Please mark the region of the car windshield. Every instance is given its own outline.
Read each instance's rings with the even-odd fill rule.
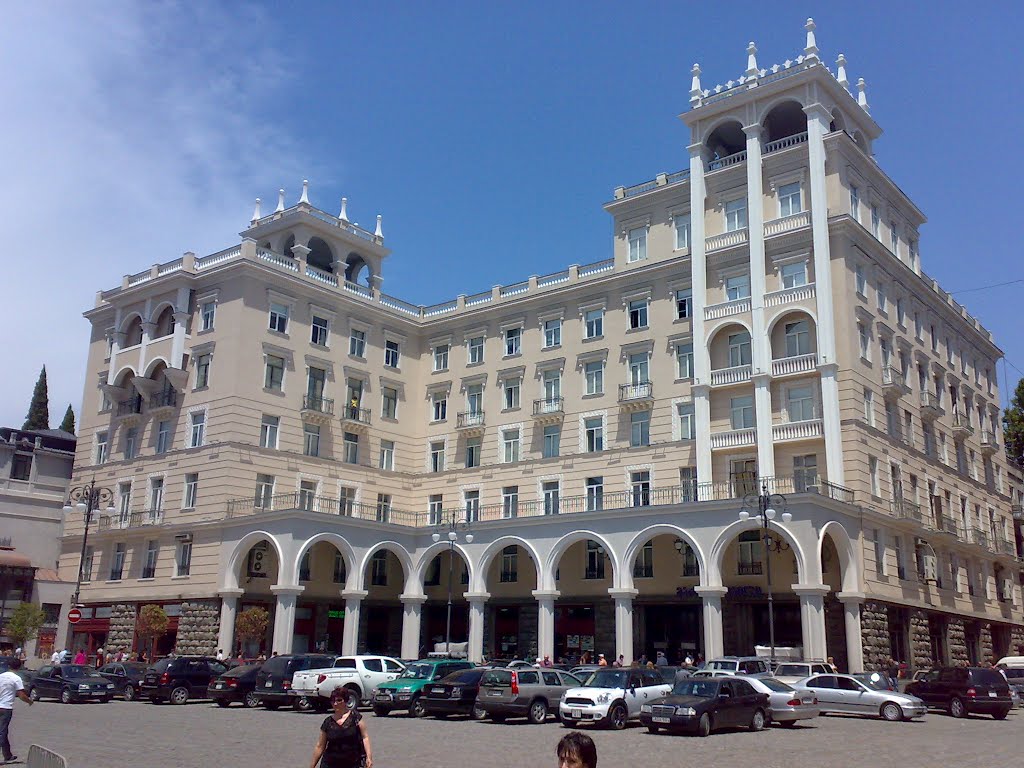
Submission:
[[[708,669],[713,670],[719,670],[734,671],[737,667],[737,662],[730,660],[716,660],[710,662],[707,666]]]
[[[787,692],[795,690],[791,686],[779,680],[772,678],[761,678],[760,682],[771,690],[777,692]]]
[[[787,676],[804,677],[809,674],[809,665],[793,664],[789,664],[781,664],[777,666],[774,672],[775,676]]]
[[[160,660],[150,668],[150,671],[155,672],[163,673],[167,670],[171,663],[171,659],[167,658]]]
[[[95,671],[93,668],[85,665],[65,665],[60,668],[64,677],[71,678],[87,677],[92,675]]]
[[[1005,686],[1007,681],[998,670],[992,669],[971,669],[970,676],[971,683],[975,685],[996,686]]]
[[[624,670],[617,670],[601,669],[591,674],[584,684],[584,687],[601,688],[624,688],[627,680],[628,672]]]
[[[853,676],[859,681],[870,688],[877,690],[888,690],[890,684],[881,673],[876,672],[872,673],[864,673]]]
[[[673,687],[672,694],[679,696],[694,696],[704,698],[715,698],[718,694],[719,686],[719,682],[708,679],[695,679],[691,678],[678,683]]]
[[[399,675],[399,679],[414,679],[423,680],[430,679],[434,670],[434,665],[428,664],[411,664]]]
[[[249,665],[241,665],[233,668],[224,673],[223,677],[241,677],[254,671],[260,669],[260,664],[251,664]]]

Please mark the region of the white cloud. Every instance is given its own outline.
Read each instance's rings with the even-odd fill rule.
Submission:
[[[291,178],[293,192],[309,167],[301,151],[279,127],[281,95],[291,69],[283,41],[268,33],[272,22],[254,10],[223,10],[199,4],[76,4],[60,8],[48,3],[24,3],[5,8],[0,34],[0,243],[6,329],[1,342],[6,374],[0,378],[0,424],[21,427],[40,366],[47,365],[52,426],[56,426],[69,402],[80,410],[89,325],[80,315],[94,304],[95,291],[119,285],[120,276],[193,250],[200,254],[228,246],[247,222],[257,191],[271,189]]]

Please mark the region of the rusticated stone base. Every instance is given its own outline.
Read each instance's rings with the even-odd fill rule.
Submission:
[[[182,602],[178,625],[176,643],[176,653],[186,655],[203,655],[212,656],[216,654],[220,619],[220,601],[216,599],[196,599]]]
[[[137,612],[137,605],[133,603],[120,603],[112,606],[109,628],[106,644],[105,651],[115,654],[119,651],[129,653],[134,650],[134,646]]]
[[[980,631],[980,646],[981,658],[980,660],[983,665],[987,665],[995,661],[991,628],[991,624],[982,624]]]
[[[927,669],[944,663],[944,659],[933,659],[928,614],[922,610],[913,610],[910,617],[910,647],[913,669]]]
[[[952,618],[947,621],[946,630],[947,651],[950,664],[954,666],[968,666],[970,661],[966,643],[965,629],[963,619]]]
[[[863,604],[861,610],[861,629],[865,670],[885,669],[891,653],[890,642],[888,630],[888,609],[885,604],[868,601]]]

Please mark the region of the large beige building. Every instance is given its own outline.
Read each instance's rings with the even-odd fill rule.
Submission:
[[[375,232],[311,205],[305,184],[298,204],[255,215],[238,244],[217,253],[158,264],[101,293],[86,317],[93,324],[75,479],[96,478],[115,493],[118,512],[90,531],[78,644],[130,647],[139,605],[160,602],[173,618],[162,650],[233,650],[235,616],[248,606],[263,605],[274,615],[265,650],[373,650],[415,657],[445,634],[449,571],[453,574],[452,640],[468,640],[470,656],[614,654],[748,653],[769,643],[768,594],[774,595],[776,644],[857,669],[895,657],[914,665],[985,660],[1024,647],[1024,627],[995,369],[1001,353],[989,333],[922,270],[918,235],[925,216],[872,158],[881,130],[869,113],[863,82],[851,86],[842,56],[832,71],[820,58],[811,21],[800,57],[761,69],[752,44],[742,78],[705,90],[695,65],[689,110],[680,117],[691,135],[686,168],[616,192],[605,208],[614,220],[613,258],[422,307],[381,292],[386,250],[379,220]],[[61,568],[66,580],[77,573],[83,521],[68,519]],[[758,531],[757,491],[785,496],[767,539]],[[451,520],[468,521],[453,544],[447,539]]]

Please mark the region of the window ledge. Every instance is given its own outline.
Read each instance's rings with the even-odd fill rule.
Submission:
[[[267,331],[271,336],[287,340],[290,340],[290,336],[287,332],[283,332],[277,331],[273,329],[268,328]]]
[[[203,329],[196,332],[195,335],[197,337],[210,334],[214,332],[216,328],[212,327],[207,329]]]
[[[465,367],[467,368],[471,368],[483,366],[486,362],[483,360],[475,362],[468,362]]]
[[[541,349],[542,352],[546,352],[560,349],[562,345],[560,343],[553,345],[547,346],[543,346]]]
[[[605,338],[603,334],[587,337],[582,338],[583,343],[603,340]]]
[[[635,333],[639,333],[641,332],[650,330],[650,325],[645,325],[637,327],[634,328],[632,327],[626,330],[627,334]]]
[[[155,581],[155,577],[144,577],[136,579],[137,582],[150,582]]]
[[[349,353],[348,356],[351,359],[360,362],[365,363],[367,362],[365,357],[351,353]]]
[[[605,396],[606,392],[598,392],[592,393],[582,395],[581,398],[585,400],[588,399],[592,399],[599,398]]]
[[[190,578],[190,574],[185,574],[181,575],[177,575],[170,577],[172,581],[173,580],[185,580]]]
[[[507,354],[503,355],[502,359],[512,359],[517,358],[522,356],[522,352],[514,352],[516,353]]]
[[[321,344],[311,341],[310,344],[314,349],[325,351],[330,351],[330,347],[325,344]]]
[[[201,387],[195,387],[191,390],[193,393],[206,391],[209,389],[209,385],[205,385]]]
[[[433,369],[431,374],[447,373],[451,370],[450,369],[446,367],[447,368]]]
[[[109,579],[105,582],[108,584],[118,584],[122,583],[122,579],[118,578],[119,579]]]
[[[282,389],[275,389],[263,387],[263,392],[269,394],[281,397],[286,396]]]

